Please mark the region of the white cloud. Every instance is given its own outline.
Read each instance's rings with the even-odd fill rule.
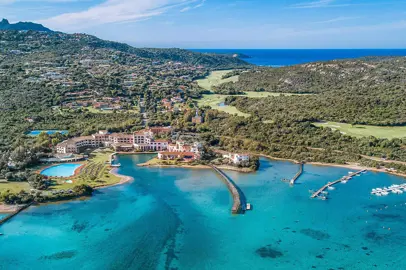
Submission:
[[[109,23],[114,23],[131,22],[145,20],[151,17],[157,16],[165,13],[168,9],[188,4],[196,1],[194,0],[108,0],[103,3],[80,12],[62,14],[45,20],[39,21],[42,23],[55,30],[70,31],[75,31],[92,27],[93,26]]]
[[[322,24],[338,22],[352,20],[363,18],[364,17],[358,16],[359,17],[353,16],[355,17],[338,17],[327,20],[321,21],[311,22],[311,24]]]
[[[295,4],[290,7],[294,8],[316,8],[323,7],[327,6],[335,1],[336,0],[317,0],[319,1],[308,2]]]
[[[193,6],[189,6],[185,7],[179,11],[181,12],[185,12],[190,10],[199,8],[203,6],[204,6],[204,5],[206,1],[207,0],[203,0],[198,4]],[[196,2],[196,1],[197,0],[193,1]]]

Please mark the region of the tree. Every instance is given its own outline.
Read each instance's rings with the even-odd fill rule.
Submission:
[[[32,174],[28,179],[29,184],[35,189],[41,190],[45,190],[48,188],[49,184],[49,182],[43,175],[39,174]]]
[[[73,189],[74,193],[75,193],[80,196],[88,196],[92,195],[93,191],[93,188],[87,185],[83,184],[81,185],[75,186]]]

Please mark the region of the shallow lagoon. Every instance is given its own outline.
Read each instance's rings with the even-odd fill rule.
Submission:
[[[308,190],[318,188],[328,181],[335,180],[348,173],[348,169],[325,167],[305,166],[305,172],[293,189],[279,179],[292,177],[297,172],[297,165],[287,162],[261,160],[261,170],[254,174],[242,174],[235,172],[227,172],[243,190],[248,201],[253,204],[254,210],[240,216],[230,215],[231,199],[223,182],[210,170],[139,168],[134,165],[147,160],[148,156],[120,156],[121,169],[120,173],[133,176],[136,180],[131,184],[99,190],[90,200],[30,208],[0,228],[5,234],[0,240],[0,269],[215,269],[357,269],[404,269],[406,265],[404,254],[405,249],[406,232],[402,230],[406,220],[406,195],[392,195],[385,197],[372,197],[368,194],[372,188],[403,182],[402,178],[371,172],[355,178],[346,184],[339,184],[330,194],[328,201],[310,200]]]

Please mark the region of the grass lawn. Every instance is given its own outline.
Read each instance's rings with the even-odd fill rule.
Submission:
[[[54,179],[57,185],[51,186],[51,189],[57,190],[64,189],[70,189],[76,185],[86,184],[92,187],[96,187],[116,184],[120,182],[120,178],[116,176],[109,173],[111,167],[106,162],[110,160],[110,156],[113,152],[109,150],[100,150],[92,153],[89,159],[85,164],[85,165],[77,176],[68,179],[74,182],[71,184],[66,182],[67,179]]]
[[[215,71],[211,72],[209,76],[204,79],[197,80],[198,85],[204,89],[211,90],[213,86],[215,86],[228,82],[234,82],[238,81],[239,76],[233,76],[229,78],[225,79],[221,79],[225,74],[229,73],[234,70],[222,70],[220,71]]]
[[[406,127],[385,127],[365,125],[354,125],[342,123],[334,122],[328,122],[324,123],[312,123],[319,127],[328,127],[334,130],[338,130],[344,134],[351,136],[358,137],[364,137],[373,136],[377,138],[385,138],[389,139],[406,137]]]
[[[229,95],[209,94],[207,95],[203,95],[203,98],[195,100],[198,102],[198,106],[200,107],[207,106],[212,107],[210,108],[215,109],[231,114],[236,114],[240,116],[247,117],[251,116],[249,114],[238,111],[236,107],[232,106],[221,106],[218,104],[224,103],[225,100]],[[273,96],[278,96],[282,95],[281,93],[259,92],[245,92],[245,95],[234,95],[237,96],[242,96],[252,98],[261,98]],[[283,95],[289,96],[296,95],[294,94],[285,94]]]
[[[17,193],[21,191],[22,190],[29,191],[30,189],[30,184],[29,186],[28,182],[9,182],[5,180],[0,180],[0,193],[4,192],[8,190],[13,193]]]
[[[251,116],[250,115],[239,111],[236,107],[232,106],[221,106],[218,104],[224,103],[225,99],[226,99],[227,95],[224,95],[213,94],[209,95],[204,95],[203,98],[197,100],[198,104],[199,107],[208,106],[212,108],[212,109],[216,109],[230,114],[236,114],[240,116],[247,117]]]

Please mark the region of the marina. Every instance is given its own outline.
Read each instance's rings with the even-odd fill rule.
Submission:
[[[335,188],[333,186],[339,183],[341,183],[345,184],[355,176],[358,176],[367,171],[368,170],[364,169],[356,172],[349,172],[349,174],[348,176],[344,176],[340,179],[332,182],[329,182],[321,188],[315,192],[311,195],[311,198],[315,198],[318,197],[323,200],[326,200],[327,198],[328,192],[324,191],[327,189],[331,190],[331,188]]]
[[[395,184],[388,187],[378,188],[376,188],[372,189],[371,194],[371,195],[375,195],[380,197],[389,195],[390,193],[395,194],[404,194],[402,193],[406,192],[406,184],[401,184],[399,185]]]

